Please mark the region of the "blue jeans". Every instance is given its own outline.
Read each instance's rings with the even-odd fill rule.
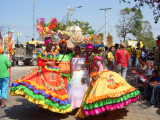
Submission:
[[[127,67],[122,67],[121,72],[118,73],[125,79],[126,77]]]
[[[6,78],[0,78],[0,96],[2,99],[6,99],[7,97],[7,90],[9,82],[9,78],[8,77]]]
[[[132,59],[131,54],[129,60],[129,65],[127,66],[131,67],[132,63]]]
[[[152,105],[157,105],[158,101],[158,96],[160,92],[160,85],[155,85],[153,88],[150,102]]]

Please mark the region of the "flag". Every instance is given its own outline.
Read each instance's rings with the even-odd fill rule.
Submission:
[[[19,37],[20,33],[21,32],[18,32],[17,37]]]
[[[144,47],[143,46],[143,44],[141,40],[140,42],[140,48]]]

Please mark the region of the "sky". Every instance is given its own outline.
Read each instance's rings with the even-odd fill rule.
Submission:
[[[119,43],[121,39],[117,36],[117,32],[115,27],[118,23],[118,19],[121,18],[119,14],[121,10],[127,7],[129,7],[130,8],[134,6],[134,2],[131,2],[131,4],[123,3],[119,3],[119,0],[36,0],[35,11],[35,25],[36,23],[36,19],[41,18],[45,18],[48,23],[51,19],[57,17],[58,21],[62,21],[64,17],[66,21],[66,16],[68,11],[67,7],[73,8],[81,5],[84,7],[75,9],[75,11],[73,15],[74,19],[81,20],[79,21],[89,22],[92,27],[96,31],[98,31],[105,23],[105,12],[101,10],[98,9],[103,8],[111,8],[113,9],[107,11],[107,32],[111,32],[110,33],[113,37],[114,44],[115,43]],[[17,33],[20,32],[21,33],[18,39],[20,43],[24,43],[26,41],[30,41],[33,36],[33,0],[0,0],[0,27],[2,26],[6,26],[11,27],[12,24],[14,27],[14,38],[16,42],[17,37]],[[152,31],[155,39],[160,33],[160,20],[156,25],[154,22],[154,17],[152,13],[152,10],[147,6],[145,6],[141,9],[144,17],[143,18],[143,20],[149,21],[152,27]],[[36,40],[39,36],[35,28],[35,38]],[[105,32],[105,28],[103,28],[100,32],[104,33]],[[71,21],[71,17],[70,15],[70,19]]]

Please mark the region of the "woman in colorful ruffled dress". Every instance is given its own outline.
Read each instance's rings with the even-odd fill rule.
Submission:
[[[62,113],[68,113],[72,111],[72,109],[70,103],[69,97],[66,90],[68,85],[67,77],[63,76],[60,75],[59,71],[60,71],[58,67],[56,66],[55,65],[55,58],[58,53],[54,53],[52,49],[52,46],[53,42],[51,38],[52,37],[45,37],[45,41],[44,43],[46,47],[45,51],[38,51],[37,54],[38,61],[37,64],[38,67],[31,71],[25,76],[24,76],[20,79],[15,80],[10,86],[11,86],[10,95],[20,95],[24,97],[30,101],[31,102],[37,104],[41,107],[45,109],[48,109],[53,112]]]
[[[71,64],[71,70],[72,76],[70,82],[68,86],[68,92],[69,98],[71,102],[71,105],[72,109],[78,108],[80,107],[85,93],[88,87],[87,79],[88,77],[87,70],[85,68],[85,63],[84,65],[85,60],[85,56],[80,53],[81,49],[80,51],[80,46],[75,46],[75,53],[72,59]]]
[[[93,47],[90,43],[86,47],[87,54],[86,61],[86,66],[89,70],[90,68],[90,77],[92,80],[91,84],[89,86],[84,97],[81,107],[78,112],[77,111],[76,117],[83,118],[87,116],[100,114],[106,111],[113,110],[117,109],[122,108],[130,103],[135,102],[139,99],[139,91],[137,90],[126,82],[118,73],[113,72],[106,69],[103,69],[102,62],[102,58],[98,56],[94,56],[92,55]]]

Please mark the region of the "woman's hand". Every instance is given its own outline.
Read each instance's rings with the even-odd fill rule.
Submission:
[[[151,82],[150,85],[152,87],[158,84],[157,83],[155,80],[155,82]]]
[[[9,56],[9,61],[12,62],[12,58],[10,57]]]
[[[81,84],[84,85],[85,83],[85,79],[83,77],[81,80]]]
[[[47,64],[46,65],[50,66],[54,66],[54,62],[53,61],[49,61],[45,63]]]
[[[91,79],[94,81],[96,81],[98,79],[99,75],[98,74]]]

